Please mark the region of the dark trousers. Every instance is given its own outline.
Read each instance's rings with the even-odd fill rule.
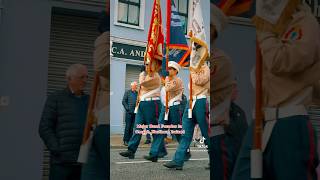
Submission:
[[[51,162],[50,167],[50,169],[49,180],[80,180],[81,172],[81,165],[71,164],[52,164]]]
[[[208,147],[209,143],[209,134],[208,132],[210,131],[209,124],[209,109],[208,104],[206,98],[202,99],[200,99],[196,100],[194,107],[192,111],[192,119],[188,118],[188,111],[189,107],[187,106],[186,105],[185,110],[182,118],[182,122],[183,130],[185,130],[185,134],[182,134],[182,136],[177,149],[173,158],[173,161],[177,164],[181,166],[183,166],[185,157],[187,150],[189,147],[192,140],[195,125],[198,124],[200,128],[202,136],[205,138],[204,142]],[[186,103],[189,104],[189,101]],[[209,150],[208,153],[210,153]]]
[[[157,125],[160,112],[162,106],[160,100],[153,100],[151,101],[141,101],[139,107],[137,115],[136,113],[134,132],[128,144],[128,150],[133,152],[134,153],[135,153],[140,143],[141,137],[142,136],[141,132],[143,132],[143,128],[139,127],[137,127],[138,124],[142,125],[151,125],[149,124]],[[164,144],[165,143],[162,143],[160,151],[164,153],[166,150]],[[151,131],[151,129],[147,127],[147,130]]]
[[[110,167],[108,166],[110,159],[109,136],[109,126],[105,125],[99,125],[95,130],[94,134],[94,138],[92,144],[89,154],[88,161],[83,165],[82,172],[81,180],[104,180],[108,179],[109,175],[109,171]]]
[[[159,124],[164,125],[182,125],[181,118],[182,120],[182,111],[184,111],[180,109],[181,107],[180,105],[177,105],[170,107],[168,120],[164,120],[165,112],[165,106],[162,107],[159,118]],[[160,148],[164,147],[164,139],[166,135],[164,134],[155,134],[154,137],[150,150],[149,155],[155,157],[159,156]],[[180,143],[181,138],[181,134],[175,134],[176,137],[178,142]],[[157,130],[169,131],[171,131],[165,128],[160,128]],[[170,130],[183,130],[180,128],[174,128]]]
[[[211,179],[216,180],[230,180],[232,175],[233,169],[236,159],[236,153],[234,147],[234,143],[231,138],[230,138],[224,134],[223,134],[211,137],[210,138],[210,154],[209,152],[210,160],[210,175]]]
[[[274,127],[265,150],[263,153],[263,180],[317,180],[316,168],[318,164],[317,144],[315,132],[307,116],[299,115],[301,116],[294,116],[278,119]],[[250,150],[252,149],[253,133],[253,124],[248,129],[235,166],[232,178],[232,180],[246,180],[250,179]]]
[[[146,134],[146,139],[151,141],[151,135],[150,134]]]
[[[125,119],[125,128],[123,140],[125,142],[129,142],[130,139],[133,133],[135,119],[135,115],[134,113],[130,113],[126,112]]]

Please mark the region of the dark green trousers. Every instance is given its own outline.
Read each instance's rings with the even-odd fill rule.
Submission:
[[[263,180],[317,180],[316,168],[318,164],[317,143],[315,132],[307,116],[303,116],[301,115],[278,119],[275,125],[263,155]],[[235,167],[232,178],[234,180],[250,180],[250,150],[252,149],[253,131],[253,126],[250,126],[246,135],[238,158]]]
[[[162,106],[162,107],[159,118],[159,124],[166,125],[181,125],[182,127],[182,118],[183,110],[181,109],[181,105],[170,106],[169,111],[168,120],[164,120],[165,112],[165,106]],[[164,144],[164,139],[166,136],[166,134],[156,134],[151,146],[149,154],[154,157],[158,156],[161,149],[159,148],[163,148]],[[181,134],[175,134],[175,137],[180,144]],[[166,128],[159,128],[158,130],[168,131],[168,129]],[[177,130],[181,131],[183,129],[175,128],[174,128],[170,130]]]
[[[88,161],[84,164],[82,169],[81,180],[104,180],[108,179],[109,175],[110,167],[109,168],[110,155],[109,141],[110,142],[109,136],[110,138],[109,131],[109,126],[105,125],[99,125],[95,130],[92,145],[89,154]]]
[[[236,153],[234,145],[235,143],[230,137],[224,134],[223,134],[211,137],[210,138],[210,147],[209,145],[210,151],[209,155],[210,157],[210,175],[211,179],[216,180],[230,180],[232,175],[233,168],[236,160]]]
[[[206,97],[202,99],[198,99],[196,102],[192,111],[192,119],[188,118],[188,106],[185,107],[185,110],[182,118],[182,122],[183,130],[185,130],[185,134],[183,134],[180,141],[172,161],[181,166],[183,166],[186,153],[191,143],[193,135],[195,125],[198,124],[200,128],[202,136],[204,137],[204,141],[205,145],[210,147],[209,142],[209,134],[208,132],[210,131],[209,124],[209,109]],[[188,100],[187,105],[189,102]]]
[[[151,123],[153,125],[157,125],[162,105],[160,100],[154,100],[150,101],[141,101],[136,116],[135,120],[134,131],[132,136],[128,144],[128,150],[133,152],[134,153],[137,151],[141,138],[142,135],[138,132],[143,130],[142,128],[138,128],[137,126],[138,124],[143,125],[148,125],[148,127]],[[166,151],[164,143],[161,143],[160,150],[161,153],[165,153]],[[150,131],[153,130],[157,130],[148,128],[146,129]]]

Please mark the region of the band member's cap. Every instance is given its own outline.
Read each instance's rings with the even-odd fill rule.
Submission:
[[[211,9],[210,24],[215,26],[215,28],[217,32],[217,34],[219,34],[224,30],[228,23],[228,19],[226,15],[224,14],[222,10],[217,7],[217,6],[213,4],[215,3],[211,3]]]
[[[169,61],[168,63],[168,67],[171,67],[175,69],[179,72],[180,70],[180,65],[174,61]]]

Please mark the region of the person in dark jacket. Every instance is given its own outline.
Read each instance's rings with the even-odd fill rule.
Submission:
[[[68,84],[66,88],[49,95],[46,101],[39,127],[39,134],[45,144],[50,152],[50,171],[49,180],[76,180],[80,179],[81,171],[81,165],[77,163],[77,160],[82,139],[83,131],[85,126],[88,104],[89,96],[83,92],[87,82],[88,74],[86,66],[79,64],[73,64],[67,69],[66,76]]]
[[[125,129],[124,133],[123,142],[125,146],[128,146],[128,143],[132,135],[134,126],[135,118],[135,114],[134,112],[136,104],[137,96],[137,82],[135,81],[131,83],[131,89],[126,91],[123,97],[122,104],[126,112],[125,117]]]
[[[246,133],[248,126],[245,113],[235,102],[237,100],[238,96],[238,91],[236,82],[235,81],[233,88],[231,97],[230,114],[230,123],[226,128],[226,134],[233,142],[236,155],[237,156],[240,150],[243,138]]]

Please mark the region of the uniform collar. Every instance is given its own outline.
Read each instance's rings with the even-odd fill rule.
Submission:
[[[170,77],[172,81],[173,80],[177,78],[177,74],[176,76]]]

